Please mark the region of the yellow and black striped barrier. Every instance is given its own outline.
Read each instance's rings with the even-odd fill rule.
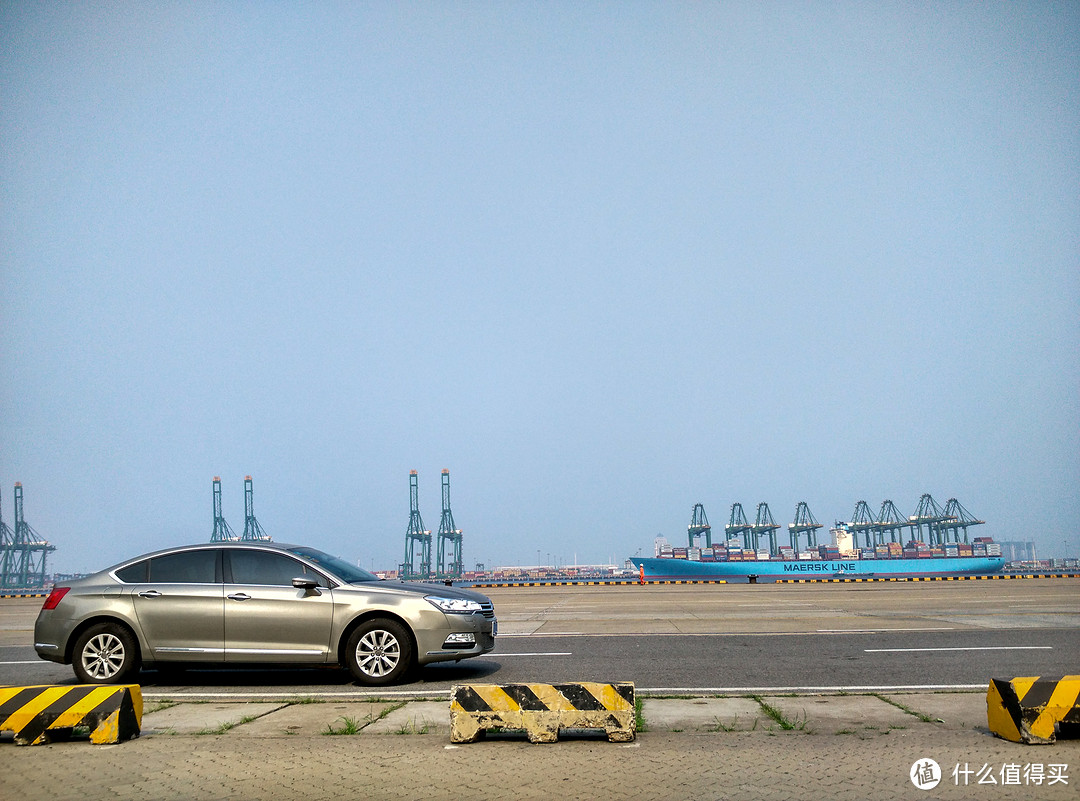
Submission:
[[[0,731],[13,731],[17,745],[37,745],[70,735],[72,728],[90,727],[90,741],[95,744],[116,743],[139,735],[143,708],[141,690],[138,685],[77,685],[69,686],[0,687]]]
[[[474,742],[490,729],[524,730],[531,743],[548,743],[557,741],[560,729],[603,729],[611,742],[631,742],[635,736],[635,709],[634,684],[629,682],[613,683],[582,682],[558,684],[544,684],[536,683],[495,685],[485,684],[457,685],[453,687],[451,701],[451,743]]]
[[[1016,579],[1049,579],[1062,578],[1071,579],[1080,578],[1080,573],[1000,573],[996,574],[929,576],[851,576],[811,578],[778,578],[768,581],[758,574],[756,583],[768,584],[851,583],[964,581],[990,581]],[[465,585],[479,589],[501,589],[547,587],[655,585],[701,585],[728,584],[727,579],[664,579],[593,581],[501,581],[475,582]]]
[[[1080,574],[1002,574],[971,575],[927,576],[850,577],[824,578],[777,579],[775,583],[791,584],[800,583],[846,583],[869,582],[918,582],[941,581],[978,581],[1018,579],[1080,578]]]
[[[466,585],[477,589],[499,589],[545,587],[552,587],[601,586],[605,587],[620,586],[655,585],[701,585],[724,584],[728,583],[726,579],[673,580],[647,579],[643,582],[636,580],[607,581],[547,582],[524,581],[520,582],[474,583]]]
[[[987,694],[988,725],[993,733],[1007,740],[1029,744],[1046,744],[1054,742],[1064,726],[1075,736],[1080,735],[1080,675],[1069,675],[1059,679],[1036,677],[1022,677],[1010,679],[991,679]]]

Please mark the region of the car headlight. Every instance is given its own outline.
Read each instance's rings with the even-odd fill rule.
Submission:
[[[482,611],[482,605],[476,601],[467,599],[440,597],[441,596],[426,596],[426,600],[431,603],[445,613],[468,614]]]

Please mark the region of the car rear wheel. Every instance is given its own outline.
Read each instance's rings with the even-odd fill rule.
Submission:
[[[358,682],[368,685],[385,685],[400,681],[411,671],[415,658],[412,640],[407,630],[398,622],[387,619],[374,619],[365,622],[352,632],[347,643],[346,656],[348,667]]]
[[[139,660],[137,646],[134,636],[127,628],[117,624],[101,623],[90,627],[79,637],[75,645],[72,663],[75,674],[82,683],[92,684],[121,683],[139,668]]]

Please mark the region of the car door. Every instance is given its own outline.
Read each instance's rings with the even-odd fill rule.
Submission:
[[[236,662],[321,663],[328,660],[333,619],[333,595],[325,578],[291,556],[267,550],[232,548],[225,550],[227,565],[225,591],[225,660]],[[299,589],[292,586],[292,579],[305,576],[317,580],[319,587],[312,589]]]
[[[134,582],[129,591],[143,637],[149,649],[146,661],[189,661],[212,662],[224,660],[224,597],[220,549],[206,548],[156,556],[125,569],[123,580]]]

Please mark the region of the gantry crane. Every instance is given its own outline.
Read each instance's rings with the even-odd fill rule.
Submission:
[[[797,505],[793,522],[788,525],[792,549],[797,552],[799,551],[798,542],[800,535],[806,534],[807,546],[816,546],[816,531],[824,526],[817,522],[805,501],[800,501]]]
[[[742,536],[744,541],[744,548],[749,549],[753,548],[752,539],[752,527],[746,516],[741,503],[737,502],[732,505],[729,522],[725,527],[725,534],[727,541]]]
[[[884,539],[887,534],[893,543],[903,542],[903,530],[911,526],[906,517],[899,512],[892,500],[884,500],[877,518],[876,532],[879,539],[878,544],[884,544]]]
[[[920,499],[915,514],[909,517],[909,522],[918,538],[922,538],[922,527],[926,525],[928,536],[926,543],[931,545],[943,544],[941,524],[947,521],[947,517],[938,506],[930,494],[923,494]]]
[[[977,519],[972,515],[954,498],[949,498],[942,513],[946,520],[939,525],[939,529],[944,535],[944,541],[948,541],[949,532],[952,532],[954,541],[959,543],[960,531],[963,530],[963,542],[968,543],[968,534],[967,530],[969,526],[984,524],[985,521]]]
[[[15,537],[14,532],[2,519],[2,504],[0,504],[0,588],[8,587],[9,576],[14,576],[17,570],[17,565],[21,560],[15,549]]]
[[[46,567],[47,555],[57,549],[46,541],[25,521],[23,506],[23,489],[21,483],[17,482],[14,489],[15,513],[15,526],[13,530],[0,522],[0,531],[3,537],[3,543],[0,547],[0,588],[40,588],[45,586],[47,571]]]
[[[692,510],[692,518],[688,528],[688,547],[692,548],[695,547],[695,539],[703,535],[706,540],[706,547],[711,548],[712,544],[711,537],[711,527],[709,523],[702,503],[696,503]]]
[[[418,505],[418,475],[416,470],[411,470],[409,475],[410,485],[410,518],[406,535],[405,552],[405,558],[400,571],[402,578],[409,579],[431,579],[431,531],[425,529]],[[415,564],[415,547],[419,543],[421,552],[419,570]]]
[[[442,472],[442,515],[437,535],[437,575],[441,578],[460,578],[463,574],[462,543],[462,531],[456,528],[450,505],[450,487],[449,470],[445,468]],[[452,547],[452,560],[447,565],[445,554],[447,543]]]
[[[853,534],[853,547],[858,547],[858,537],[859,533],[865,534],[866,548],[873,548],[873,533],[877,523],[866,501],[861,500],[857,502],[851,521],[847,525],[848,530]]]
[[[767,503],[763,502],[758,504],[756,514],[755,522],[752,529],[755,550],[757,550],[762,536],[768,537],[770,545],[769,551],[772,556],[778,553],[776,538],[776,532],[780,527],[774,520]]]
[[[213,509],[214,521],[211,542],[237,541],[239,539],[225,520],[222,512],[221,483],[220,477],[215,476],[212,483],[213,499]]]
[[[245,479],[245,528],[240,540],[247,541],[271,541],[272,538],[265,532],[254,515],[253,508],[253,485],[252,478],[249,474]]]

